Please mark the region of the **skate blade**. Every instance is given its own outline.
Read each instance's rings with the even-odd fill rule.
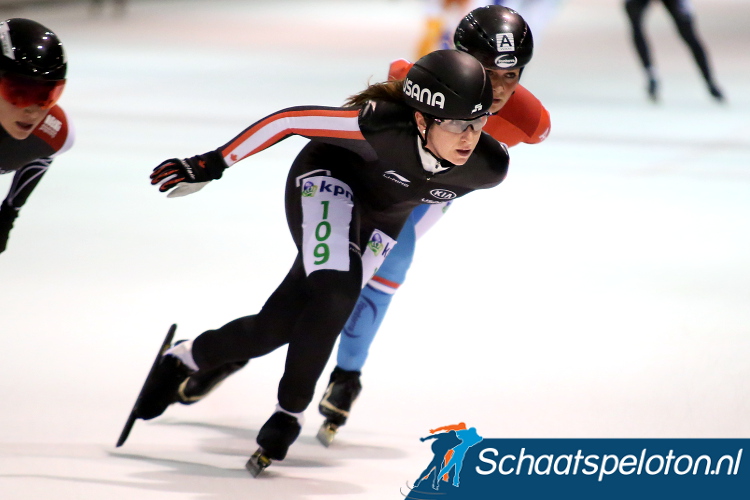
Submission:
[[[272,460],[265,455],[263,449],[259,448],[251,457],[247,462],[245,466],[251,475],[255,478],[272,463]]]
[[[174,323],[169,329],[167,334],[152,365],[135,403],[132,408],[128,418],[116,444],[116,448],[122,446],[127,439],[132,429],[137,418],[136,415],[136,410],[144,392],[146,386],[155,371],[158,364],[165,352],[171,344],[177,327]]]
[[[320,428],[317,434],[317,438],[322,445],[328,448],[332,443],[338,431],[338,425],[328,422],[324,422]]]

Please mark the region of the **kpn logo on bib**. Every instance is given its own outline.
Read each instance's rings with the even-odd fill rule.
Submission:
[[[334,178],[319,178],[320,181],[318,185],[315,180],[306,180],[303,185],[301,191],[301,197],[314,197],[318,192],[331,194],[335,197],[339,197],[342,196],[349,199],[353,198],[352,194],[349,190],[347,185]]]

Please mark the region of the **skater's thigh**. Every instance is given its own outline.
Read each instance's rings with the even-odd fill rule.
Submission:
[[[642,18],[644,12],[650,0],[625,0],[625,9],[632,22],[640,22]]]

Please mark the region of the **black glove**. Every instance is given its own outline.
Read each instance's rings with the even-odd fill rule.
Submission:
[[[6,249],[9,233],[18,214],[17,210],[13,207],[3,202],[0,206],[0,254]]]
[[[215,151],[185,159],[174,158],[165,161],[155,168],[150,176],[152,185],[159,185],[160,192],[165,192],[174,188],[178,188],[167,196],[180,196],[192,193],[200,189],[212,180],[221,178],[223,172],[227,167],[221,154]],[[180,190],[180,184],[184,183],[193,184],[193,186]]]

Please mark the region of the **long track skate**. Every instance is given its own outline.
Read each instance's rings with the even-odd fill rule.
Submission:
[[[164,354],[171,344],[175,334],[177,326],[176,324],[172,324],[161,346],[143,385],[134,405],[131,410],[130,414],[117,442],[116,447],[122,446],[127,439],[137,418],[136,413],[139,404],[142,398],[145,388],[149,382]]]

